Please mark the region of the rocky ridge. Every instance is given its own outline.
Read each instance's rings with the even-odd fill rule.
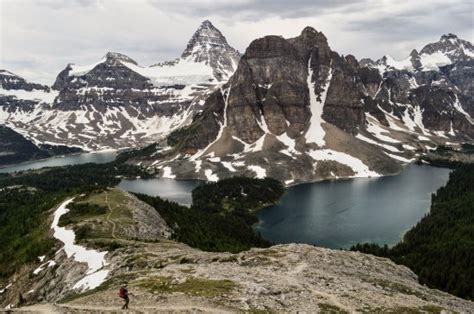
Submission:
[[[332,311],[349,312],[418,311],[437,312],[444,311],[470,313],[474,307],[473,303],[421,285],[417,281],[416,275],[404,266],[395,265],[390,260],[360,253],[326,249],[300,244],[278,245],[263,249],[253,249],[237,254],[204,252],[167,239],[166,233],[167,227],[161,223],[150,225],[151,221],[160,221],[155,212],[150,216],[149,206],[142,203],[128,193],[115,189],[108,191],[112,214],[109,218],[114,222],[123,222],[120,229],[113,229],[111,222],[92,217],[79,223],[89,225],[92,229],[100,228],[100,239],[89,238],[81,241],[89,246],[99,243],[115,243],[106,255],[108,275],[105,282],[97,289],[81,291],[72,289],[73,285],[85,275],[86,266],[67,257],[61,248],[54,254],[44,258],[35,265],[26,265],[23,270],[12,278],[11,284],[0,293],[0,302],[3,307],[16,308],[20,292],[28,304],[49,303],[44,309],[60,312],[103,311],[114,311],[122,304],[116,292],[121,283],[127,282],[132,296],[131,309],[141,311],[151,310],[176,311],[200,310],[210,312],[275,311],[325,312]],[[154,233],[159,236],[152,241],[139,235],[153,225],[160,226]],[[130,226],[130,213],[136,218]],[[51,304],[61,300],[56,308]],[[68,225],[75,230],[78,226]],[[32,307],[37,310],[42,307]]]
[[[211,180],[237,175],[264,177],[270,176],[288,184],[344,177],[370,177],[398,173],[403,165],[412,161],[439,145],[453,145],[474,139],[474,121],[472,117],[472,75],[469,65],[472,61],[472,45],[451,35],[442,37],[439,43],[427,45],[422,51],[421,67],[419,71],[412,66],[401,68],[387,65],[387,58],[374,62],[364,61],[358,62],[352,55],[342,56],[330,49],[326,36],[310,27],[306,27],[298,37],[287,39],[277,36],[268,36],[253,41],[242,57],[235,73],[228,81],[206,99],[204,110],[195,116],[191,125],[172,133],[166,143],[161,143],[154,154],[138,156],[131,160],[156,170],[162,175],[180,179],[195,178]],[[442,53],[450,63],[432,70],[427,62]],[[415,58],[418,53],[412,53],[410,60]]]

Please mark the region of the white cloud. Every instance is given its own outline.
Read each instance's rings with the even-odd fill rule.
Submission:
[[[293,37],[298,35],[305,26],[309,25],[326,34],[332,49],[344,54],[354,54],[357,58],[368,57],[377,58],[387,53],[399,58],[406,56],[414,48],[420,49],[424,44],[438,40],[442,34],[451,32],[472,41],[472,19],[473,3],[468,0],[439,1],[385,0],[302,0],[298,1],[274,0],[253,1],[249,0],[216,1],[204,0],[195,1],[143,0],[114,1],[108,0],[1,0],[0,5],[0,68],[5,68],[34,81],[50,84],[67,63],[89,64],[98,60],[108,51],[117,51],[127,54],[141,64],[147,65],[179,56],[191,36],[202,20],[209,19],[222,31],[232,45],[243,52],[253,39],[271,34]]]

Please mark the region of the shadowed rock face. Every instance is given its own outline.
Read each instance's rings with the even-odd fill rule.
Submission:
[[[203,62],[213,68],[214,76],[220,81],[225,79],[235,70],[235,66],[240,58],[240,53],[229,45],[225,37],[209,20],[205,20],[199,27],[189,41],[186,48],[183,52],[181,56],[182,59],[189,59],[195,62]]]
[[[374,95],[382,79],[377,71],[359,67],[357,60],[353,56],[341,57],[329,48],[326,37],[312,28],[307,26],[298,38],[286,39],[279,36],[267,36],[253,41],[244,54],[235,73],[225,87],[228,99],[226,108],[227,126],[231,134],[249,144],[255,142],[264,134],[265,125],[272,134],[279,135],[286,132],[293,138],[299,136],[307,130],[311,115],[308,82],[309,68],[312,73],[311,79],[317,98],[321,101],[321,95],[327,83],[329,87],[323,110],[323,119],[352,134],[356,134],[359,127],[363,126],[365,121],[364,106],[361,101],[368,89]],[[213,110],[203,113],[215,116]],[[212,106],[212,100],[208,98],[207,105]],[[330,72],[332,79],[327,82]],[[214,126],[220,128],[219,123]],[[215,93],[222,94],[221,90]]]
[[[7,90],[27,90],[25,91],[40,90],[48,91],[51,89],[45,85],[28,82],[21,77],[15,74],[5,70],[0,70],[0,88]]]
[[[82,105],[93,105],[96,107],[132,105],[138,106],[149,101],[156,101],[160,98],[150,90],[154,87],[147,78],[133,71],[121,63],[121,61],[134,63],[134,61],[124,55],[112,53],[107,53],[105,62],[99,64],[90,71],[83,75],[77,76],[71,76],[67,74],[71,69],[68,65],[65,75],[61,72],[54,86],[57,88],[61,87],[59,95],[55,100],[54,107],[60,110],[74,110],[78,108]]]

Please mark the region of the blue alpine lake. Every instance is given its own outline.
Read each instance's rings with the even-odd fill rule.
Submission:
[[[329,248],[347,248],[359,242],[371,242],[381,244],[393,245],[401,240],[405,232],[415,225],[429,210],[431,202],[431,194],[447,182],[450,170],[443,168],[437,168],[425,165],[408,165],[400,175],[377,178],[360,178],[347,180],[327,181],[299,185],[288,188],[286,195],[282,198],[279,204],[264,209],[258,212],[259,223],[256,228],[264,238],[276,243],[287,243],[291,242],[306,243]]]

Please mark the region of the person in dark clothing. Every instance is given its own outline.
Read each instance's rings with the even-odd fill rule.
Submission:
[[[119,293],[119,297],[123,298],[125,302],[123,306],[122,305],[122,309],[128,309],[129,299],[129,295],[127,287],[127,285],[124,285],[120,288]]]

